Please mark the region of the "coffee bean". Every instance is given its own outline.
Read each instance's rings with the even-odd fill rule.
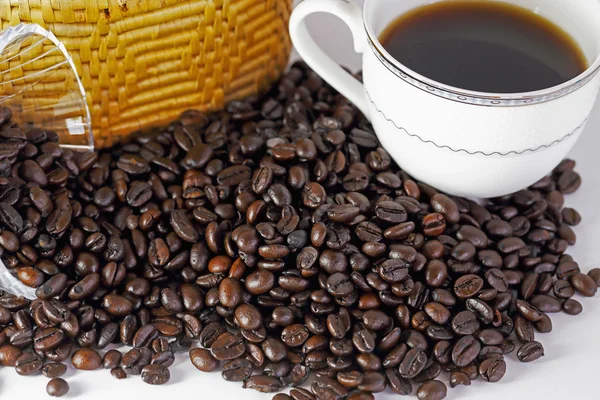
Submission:
[[[46,329],[37,331],[33,339],[34,349],[38,351],[44,351],[51,350],[59,346],[64,338],[64,331],[57,328],[48,328]]]
[[[568,299],[563,302],[562,307],[563,311],[570,315],[577,315],[581,313],[583,309],[582,305],[577,301],[572,299]]]
[[[495,383],[502,379],[506,371],[506,364],[504,360],[498,359],[494,357],[490,357],[481,362],[479,366],[479,373],[482,378],[487,382]]]
[[[561,214],[565,223],[571,226],[576,226],[580,224],[582,219],[581,215],[575,209],[566,207],[562,210],[562,214]]]
[[[547,316],[549,315],[544,314],[542,319],[534,324],[535,329],[539,332],[542,333],[547,333],[551,332],[553,328],[551,319]]]
[[[445,307],[441,303],[431,302],[424,305],[426,306],[424,308],[426,314],[435,322],[441,325],[445,324],[450,318],[450,311]]]
[[[309,331],[304,325],[300,324],[294,324],[284,328],[281,335],[281,339],[287,346],[292,347],[298,347],[303,345],[309,337]]]
[[[241,329],[251,330],[258,329],[262,324],[262,316],[257,308],[249,304],[242,304],[236,308],[235,313],[235,320],[238,325]]]
[[[123,369],[127,374],[134,375],[140,375],[144,367],[150,364],[152,355],[152,351],[147,348],[134,348],[129,351],[123,355],[121,364]]]
[[[544,349],[542,345],[538,342],[534,341],[529,341],[522,345],[518,351],[517,354],[519,361],[524,362],[531,362],[536,360],[544,356]]]
[[[213,357],[210,351],[205,349],[197,348],[190,350],[189,354],[191,362],[195,367],[201,371],[206,372],[211,372],[215,370],[219,366],[219,362]]]
[[[498,330],[490,328],[479,331],[476,335],[480,342],[488,346],[494,346],[503,344],[504,338],[502,333]]]
[[[112,349],[114,350],[110,350],[103,355],[102,362],[103,368],[108,369],[112,369],[117,367],[121,364],[122,354],[117,350]]]
[[[526,342],[533,341],[535,334],[533,329],[533,325],[526,319],[521,316],[516,316],[514,324],[515,332],[517,336],[521,341]]]
[[[479,276],[475,275],[464,275],[455,281],[454,287],[454,291],[458,297],[464,299],[468,298],[473,297],[482,289],[484,282]]]
[[[131,313],[133,309],[133,305],[130,300],[122,296],[116,295],[107,295],[104,299],[102,304],[105,310],[109,313],[113,315],[122,317],[127,315]]]
[[[244,353],[245,349],[243,342],[240,338],[236,336],[229,333],[224,333],[211,345],[210,350],[213,357],[218,360],[230,360],[236,358],[240,356]]]
[[[462,372],[458,371],[455,371],[450,374],[449,383],[451,388],[454,388],[460,385],[466,386],[470,386],[471,385],[471,381],[468,376],[468,375]]]
[[[197,231],[189,218],[183,210],[174,210],[171,214],[170,223],[173,228],[175,233],[183,240],[187,242],[194,243],[198,240],[199,236]]]
[[[239,382],[243,381],[251,376],[253,371],[253,367],[250,361],[243,359],[236,359],[228,362],[223,365],[222,374],[223,379],[228,381]]]
[[[95,370],[100,368],[102,364],[102,359],[100,355],[92,349],[83,348],[76,351],[72,356],[71,361],[74,367],[81,370]]]
[[[358,385],[358,390],[375,393],[381,392],[385,390],[386,384],[385,376],[378,372],[366,372],[363,376],[363,380],[359,386]]]
[[[565,194],[573,193],[580,187],[581,183],[581,179],[579,175],[575,172],[571,170],[572,171],[566,171],[559,176],[557,183],[560,191]]]
[[[35,354],[31,353],[23,353],[16,361],[16,372],[20,375],[30,375],[38,373],[43,367],[43,361],[40,357]]]
[[[463,225],[457,232],[456,235],[457,239],[469,242],[479,249],[484,248],[488,243],[488,239],[485,233],[480,229],[476,227],[467,225]]]
[[[547,295],[542,294],[534,296],[531,300],[531,304],[541,311],[547,313],[555,313],[561,311],[561,303],[554,297]]]
[[[417,395],[418,399],[423,400],[441,400],[446,398],[447,393],[447,389],[445,385],[441,381],[435,380],[428,380],[422,384],[417,390]]]
[[[119,380],[127,378],[127,374],[122,368],[118,367],[119,368],[113,368],[111,371],[111,375],[117,379],[119,379]]]
[[[144,367],[141,371],[141,377],[144,382],[153,385],[161,385],[167,383],[170,379],[170,373],[167,367],[161,364],[151,364]]]
[[[459,367],[464,367],[470,364],[478,355],[481,349],[480,344],[473,336],[469,335],[463,337],[457,341],[453,348],[452,353],[452,360],[455,365]]]
[[[570,277],[570,281],[574,288],[581,294],[587,297],[592,297],[596,294],[597,290],[597,286],[595,281],[589,276],[582,273],[578,273]]]
[[[271,393],[279,391],[282,387],[281,382],[277,378],[260,375],[256,375],[245,379],[243,384],[243,388],[248,389],[253,389],[263,393]]]
[[[267,338],[261,345],[263,352],[264,350],[265,357],[274,362],[278,362],[286,358],[287,354],[286,353],[287,350],[284,344],[280,340],[273,338]]]
[[[426,353],[422,350],[418,348],[413,348],[408,351],[402,360],[399,367],[400,375],[404,378],[410,379],[416,377],[425,367],[427,361],[427,357]]]
[[[42,371],[43,375],[49,378],[56,378],[61,376],[65,374],[67,370],[67,366],[65,364],[61,363],[50,363],[48,364],[47,364],[42,367]]]
[[[524,318],[532,322],[537,322],[542,318],[542,314],[537,308],[523,300],[517,300],[516,305],[517,309]]]
[[[61,397],[68,393],[69,389],[69,385],[64,379],[60,378],[52,378],[48,383],[46,387],[46,391],[49,396],[56,397]]]
[[[474,334],[478,329],[479,331],[480,323],[476,314],[470,311],[462,311],[455,316],[452,320],[451,325],[454,332],[460,335],[470,335]]]
[[[22,230],[24,224],[23,219],[19,213],[9,204],[0,201],[0,220],[7,228],[16,233]]]
[[[479,299],[469,298],[466,302],[466,306],[468,310],[474,313],[479,319],[479,320],[485,324],[491,324],[494,318],[494,312],[490,306],[486,302]]]

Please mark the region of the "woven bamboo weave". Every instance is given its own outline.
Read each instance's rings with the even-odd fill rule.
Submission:
[[[222,108],[227,102],[261,92],[282,73],[287,63],[291,48],[287,27],[293,0],[0,0],[0,20],[2,29],[21,23],[36,23],[53,32],[64,45],[72,58],[87,94],[87,99],[91,114],[96,147],[107,147],[119,142],[128,133],[148,126],[166,123],[191,108],[209,111]],[[33,63],[33,67],[21,72],[27,75],[45,67]],[[35,90],[56,92],[57,88],[43,85]],[[44,101],[44,93],[38,93],[36,101]]]

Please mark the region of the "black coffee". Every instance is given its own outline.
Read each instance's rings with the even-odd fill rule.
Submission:
[[[385,49],[395,58],[409,68],[429,78],[455,87],[477,91],[501,93],[515,93],[539,90],[559,85],[577,76],[588,67],[586,59],[578,45],[567,33],[550,21],[526,9],[508,4],[489,1],[446,1],[418,8],[401,16],[384,31],[380,38]]]

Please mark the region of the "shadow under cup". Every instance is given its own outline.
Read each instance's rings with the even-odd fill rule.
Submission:
[[[579,45],[588,61],[589,68],[576,78],[558,86],[530,93],[501,94],[476,92],[453,87],[433,81],[406,67],[393,58],[383,47],[377,37],[399,16],[413,9],[431,3],[424,0],[366,0],[364,8],[364,24],[366,29],[368,46],[364,49],[363,64],[363,76],[369,116],[381,142],[402,168],[416,178],[450,194],[471,197],[493,197],[512,193],[532,184],[546,175],[567,155],[583,130],[595,102],[600,84],[600,1],[566,2],[562,0],[502,0],[535,11],[569,33]]]

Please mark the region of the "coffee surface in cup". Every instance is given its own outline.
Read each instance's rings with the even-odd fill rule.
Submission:
[[[410,69],[426,77],[451,86],[476,91],[500,93],[519,93],[545,89],[567,82],[587,69],[587,60],[580,47],[569,34],[549,20],[525,8],[505,3],[486,1],[445,1],[417,8],[399,17],[380,35],[380,40],[386,50],[396,59]]]

